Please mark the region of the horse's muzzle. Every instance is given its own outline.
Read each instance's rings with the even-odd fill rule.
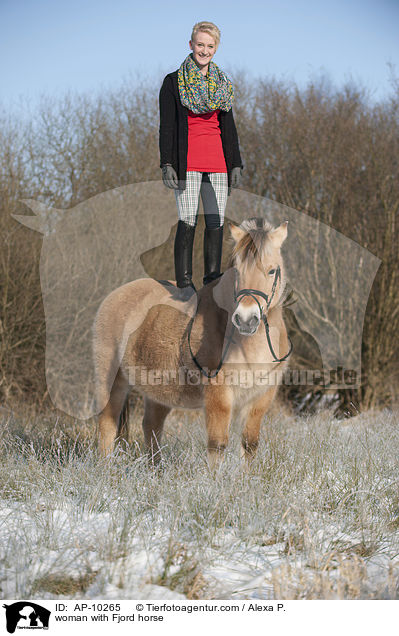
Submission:
[[[250,315],[243,318],[237,310],[233,315],[232,320],[233,324],[241,335],[249,336],[254,334],[257,330],[260,323],[260,318],[258,312],[255,312]]]

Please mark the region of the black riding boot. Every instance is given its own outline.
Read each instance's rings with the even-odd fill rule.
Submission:
[[[203,284],[205,285],[222,275],[220,271],[221,265],[223,237],[223,225],[216,228],[205,228],[204,235],[204,273]]]
[[[175,274],[177,287],[185,290],[180,295],[183,300],[190,297],[195,290],[195,286],[192,282],[192,256],[194,237],[196,227],[179,220],[176,233],[174,247]]]

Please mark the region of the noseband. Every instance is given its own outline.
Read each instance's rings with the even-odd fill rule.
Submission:
[[[257,297],[260,296],[266,301],[266,310],[268,310],[270,306],[274,296],[278,282],[281,281],[281,271],[280,266],[277,266],[274,278],[272,289],[270,296],[259,290],[253,289],[243,289],[235,293],[235,299],[238,305],[244,297],[248,296],[253,298],[258,306],[260,314],[260,318],[264,324],[266,336],[270,352],[275,362],[281,362],[287,359],[292,351],[293,345],[287,333],[287,335],[290,345],[287,354],[281,358],[278,358],[275,353],[271,342],[269,325],[266,312],[263,309]]]
[[[268,310],[273,299],[276,290],[277,284],[281,279],[281,271],[280,266],[277,266],[275,274],[271,293],[269,298],[267,294],[259,290],[253,289],[243,289],[238,292],[235,291],[235,301],[239,304],[244,297],[249,296],[253,298],[257,304],[259,309],[261,319],[267,322],[266,313],[265,315],[261,304],[256,296],[261,296],[266,302],[266,309]]]
[[[293,344],[287,333],[290,346],[286,355],[279,359],[275,353],[271,342],[269,326],[266,313],[262,307],[257,297],[258,296],[262,297],[266,303],[266,311],[268,310],[275,294],[277,284],[281,279],[281,271],[280,266],[277,266],[270,296],[259,290],[250,288],[241,289],[240,291],[236,292],[236,283],[234,294],[235,302],[239,305],[243,298],[249,296],[257,303],[259,310],[261,319],[264,325],[268,346],[274,362],[281,362],[287,359],[293,348]],[[219,364],[214,373],[209,373],[205,371],[196,358],[192,351],[190,338],[195,315],[190,320],[187,333],[188,339],[188,344],[191,356],[198,369],[208,378],[214,377],[218,374],[223,363],[230,345],[233,340],[233,330],[228,337],[225,349],[222,354]]]

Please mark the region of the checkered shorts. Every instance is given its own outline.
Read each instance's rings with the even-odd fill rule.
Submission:
[[[228,193],[228,178],[227,173],[217,173],[207,172],[187,171],[186,176],[186,190],[175,190],[175,194],[178,211],[178,219],[194,227],[197,223],[199,204],[199,194],[201,194],[204,210],[205,220],[207,227],[217,227],[223,225],[224,219],[224,215]]]

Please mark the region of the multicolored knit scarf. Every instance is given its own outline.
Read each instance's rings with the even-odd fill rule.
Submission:
[[[181,103],[196,114],[210,112],[219,109],[227,112],[231,109],[234,96],[232,83],[223,71],[212,61],[209,63],[207,75],[205,77],[199,68],[196,64],[191,53],[186,58],[178,70],[178,86]]]

